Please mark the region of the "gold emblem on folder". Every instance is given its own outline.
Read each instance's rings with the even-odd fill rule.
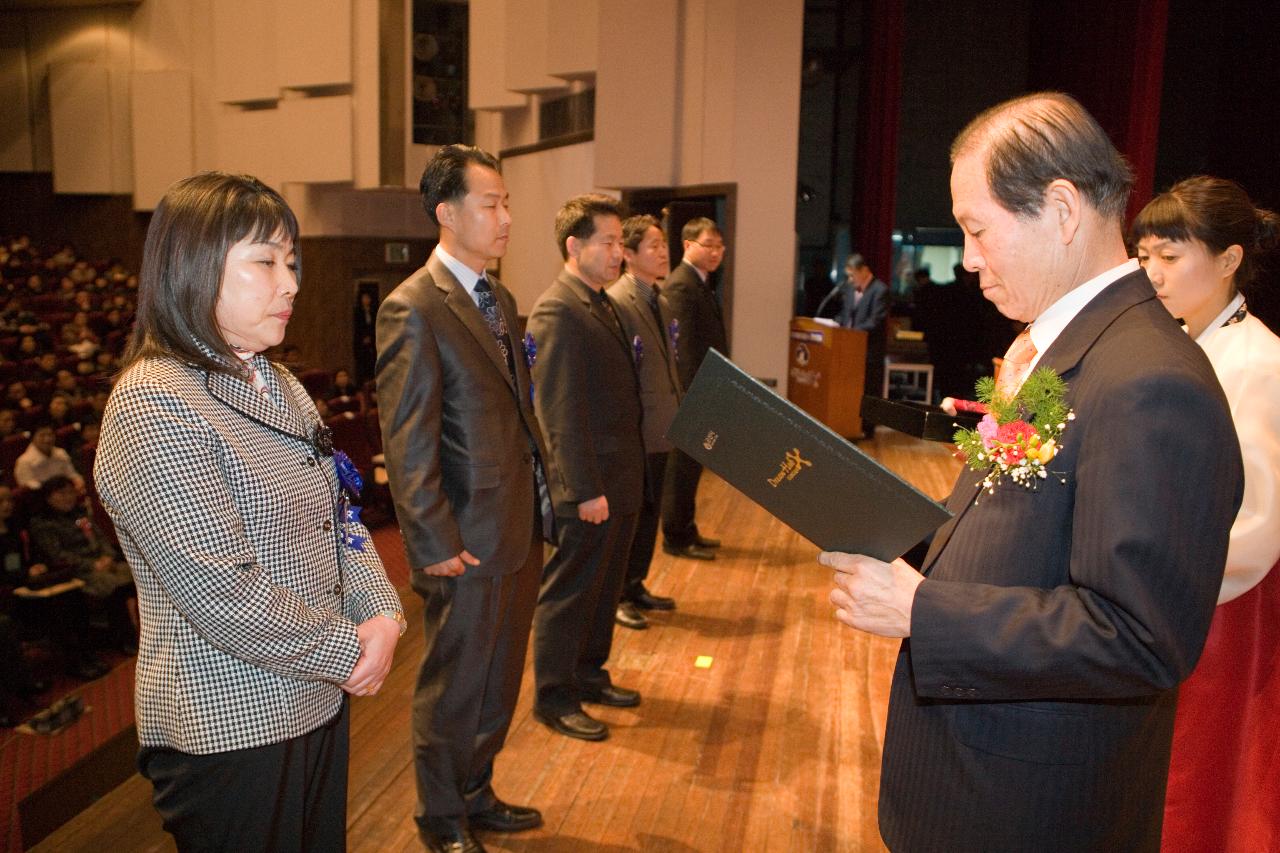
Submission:
[[[708,431],[708,432],[703,442],[703,447],[710,452],[713,448],[718,438],[718,434],[714,431]]]
[[[781,464],[778,474],[774,477],[766,479],[768,483],[775,488],[784,480],[789,481],[795,478],[804,467],[812,467],[812,461],[803,459],[798,448],[794,448],[787,452]]]

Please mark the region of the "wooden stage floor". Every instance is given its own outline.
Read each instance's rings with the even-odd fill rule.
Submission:
[[[673,558],[658,551],[650,577],[650,589],[677,598],[676,612],[652,614],[648,631],[617,630],[611,669],[615,682],[642,691],[643,703],[636,709],[589,708],[612,727],[611,739],[588,744],[554,734],[531,718],[532,673],[527,674],[506,747],[497,760],[495,787],[501,798],[541,808],[546,824],[539,830],[513,835],[481,834],[490,851],[669,851],[673,853],[758,850],[881,851],[875,813],[888,684],[898,642],[869,637],[841,626],[831,615],[829,571],[815,563],[817,549],[713,476],[707,475],[700,491],[699,526],[725,543],[714,563]],[[400,644],[394,668],[379,696],[353,701],[348,844],[351,851],[420,851],[412,815],[415,799],[409,730],[411,692],[422,650],[421,601],[411,592],[404,596],[411,628]],[[93,853],[174,850],[150,805],[150,783],[135,775],[34,849]],[[882,430],[858,445],[933,497],[946,495],[959,466],[945,445],[921,442]],[[700,655],[712,659],[708,669],[694,665]]]

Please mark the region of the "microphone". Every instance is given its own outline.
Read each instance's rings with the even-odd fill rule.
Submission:
[[[814,313],[814,317],[819,317],[829,301],[840,291],[843,282],[837,282],[826,296],[822,299]]]

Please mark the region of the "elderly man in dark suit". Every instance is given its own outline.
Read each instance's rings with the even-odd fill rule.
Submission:
[[[672,598],[652,594],[645,586],[660,521],[660,505],[668,454],[674,447],[665,436],[681,400],[681,389],[675,361],[670,308],[657,283],[668,275],[669,265],[666,236],[656,218],[647,215],[630,217],[623,222],[623,249],[627,271],[607,291],[616,309],[631,345],[639,379],[643,409],[643,440],[645,452],[645,492],[628,561],[625,583],[616,616],[618,624],[637,630],[649,627],[642,610],[671,610],[676,606]]]
[[[886,342],[886,320],[889,304],[888,286],[876,276],[862,255],[856,253],[849,256],[845,264],[845,279],[841,288],[844,303],[836,321],[842,326],[867,333],[864,393],[879,394],[882,388]]]
[[[534,717],[561,734],[586,740],[602,740],[608,736],[607,726],[583,712],[582,702],[627,707],[640,703],[639,692],[614,685],[605,666],[610,653],[615,615],[644,487],[644,453],[641,437],[641,405],[631,346],[605,287],[617,278],[623,254],[620,210],[614,199],[594,194],[570,198],[556,215],[556,236],[565,264],[556,281],[538,298],[527,323],[537,348],[534,372],[537,415],[545,430],[556,473],[551,482],[557,520],[558,548],[545,567],[535,618],[534,662],[536,686]]]
[[[708,277],[721,266],[726,250],[725,242],[717,224],[709,218],[699,217],[688,221],[681,230],[684,252],[681,262],[671,273],[663,287],[678,327],[675,339],[677,364],[682,390],[687,390],[709,349],[714,348],[728,356],[727,336],[720,304]],[[696,522],[696,496],[703,465],[678,449],[672,449],[669,455],[662,502],[663,550],[673,555],[713,561],[720,541],[701,535]]]
[[[837,570],[832,599],[841,622],[879,635],[905,637],[893,679],[881,779],[880,829],[894,850],[1158,851],[1177,684],[1191,672],[1201,651],[1223,574],[1228,532],[1243,490],[1238,444],[1224,398],[1208,362],[1157,301],[1145,273],[1127,255],[1120,229],[1131,180],[1126,164],[1090,115],[1069,96],[1045,92],[998,105],[975,119],[953,143],[951,185],[955,217],[965,233],[964,265],[979,273],[984,294],[1007,316],[1031,324],[1012,346],[998,382],[1005,393],[1015,391],[1032,368],[1050,368],[1066,383],[1065,402],[1072,410],[1047,476],[1033,489],[1005,479],[990,491],[980,487],[985,471],[963,471],[948,503],[955,516],[935,536],[920,573],[901,561],[887,564],[862,556],[826,553],[819,559]]]
[[[524,348],[515,327],[517,309],[509,290],[485,272],[487,263],[506,254],[510,222],[505,186],[494,157],[476,148],[451,144],[441,149],[427,166],[420,183],[424,208],[440,230],[439,243],[425,265],[397,287],[380,308],[377,320],[379,410],[390,484],[412,572],[411,585],[424,599],[425,652],[414,699],[413,719],[418,801],[416,817],[424,843],[432,850],[482,851],[471,830],[515,831],[539,826],[539,811],[504,803],[495,796],[491,782],[494,758],[504,742],[518,694],[540,574],[543,538],[551,536],[553,520],[546,490],[545,448],[531,402],[531,385]]]

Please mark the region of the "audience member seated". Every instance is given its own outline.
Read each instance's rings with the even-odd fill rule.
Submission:
[[[30,523],[30,534],[33,558],[38,557],[54,570],[70,569],[74,576],[84,582],[84,593],[107,621],[108,642],[131,654],[136,652],[136,597],[131,573],[127,564],[87,514],[75,482],[61,475],[49,478],[40,489],[39,498]]]
[[[72,580],[74,576],[72,569],[50,570],[46,563],[29,561],[27,543],[14,515],[15,501],[12,491],[6,486],[0,486],[0,585],[5,591],[3,617],[12,620],[16,640],[22,636],[32,639],[47,639],[61,656],[66,672],[73,677],[90,680],[99,677],[107,671],[85,640],[89,622],[86,600],[78,584],[49,595],[51,590]],[[19,646],[14,672],[28,674]],[[37,682],[31,685],[38,690],[44,687]],[[0,656],[9,657],[1,649]]]
[[[19,432],[17,417],[15,411],[9,408],[2,408],[0,411],[0,439],[3,439],[11,435]]]
[[[364,398],[359,388],[351,378],[349,371],[344,369],[340,369],[335,372],[328,396],[328,407],[332,414],[339,414],[349,412],[362,412],[365,407]]]
[[[48,422],[56,431],[62,427],[71,425],[80,426],[73,414],[71,402],[63,393],[55,392],[51,398],[48,407]]]
[[[358,387],[352,379],[348,370],[340,369],[335,372],[331,389],[330,388],[329,398],[340,397],[357,397],[360,392]]]
[[[74,405],[85,399],[85,395],[74,373],[70,370],[64,368],[58,370],[54,384],[54,394],[63,396]]]
[[[19,724],[23,717],[21,710],[21,700],[30,698],[45,689],[47,685],[33,677],[24,658],[17,629],[8,615],[0,611],[0,728],[11,728]]]
[[[56,378],[58,360],[56,354],[52,352],[44,352],[37,356],[30,372],[29,380],[53,382]]]
[[[16,381],[9,384],[6,391],[5,402],[7,406],[19,411],[29,409],[34,405],[28,394],[25,385],[20,381]]]
[[[53,477],[64,477],[82,492],[84,487],[84,478],[76,471],[66,450],[55,446],[55,429],[48,422],[34,428],[29,446],[17,459],[14,470],[14,480],[19,486],[34,490],[39,489]]]

